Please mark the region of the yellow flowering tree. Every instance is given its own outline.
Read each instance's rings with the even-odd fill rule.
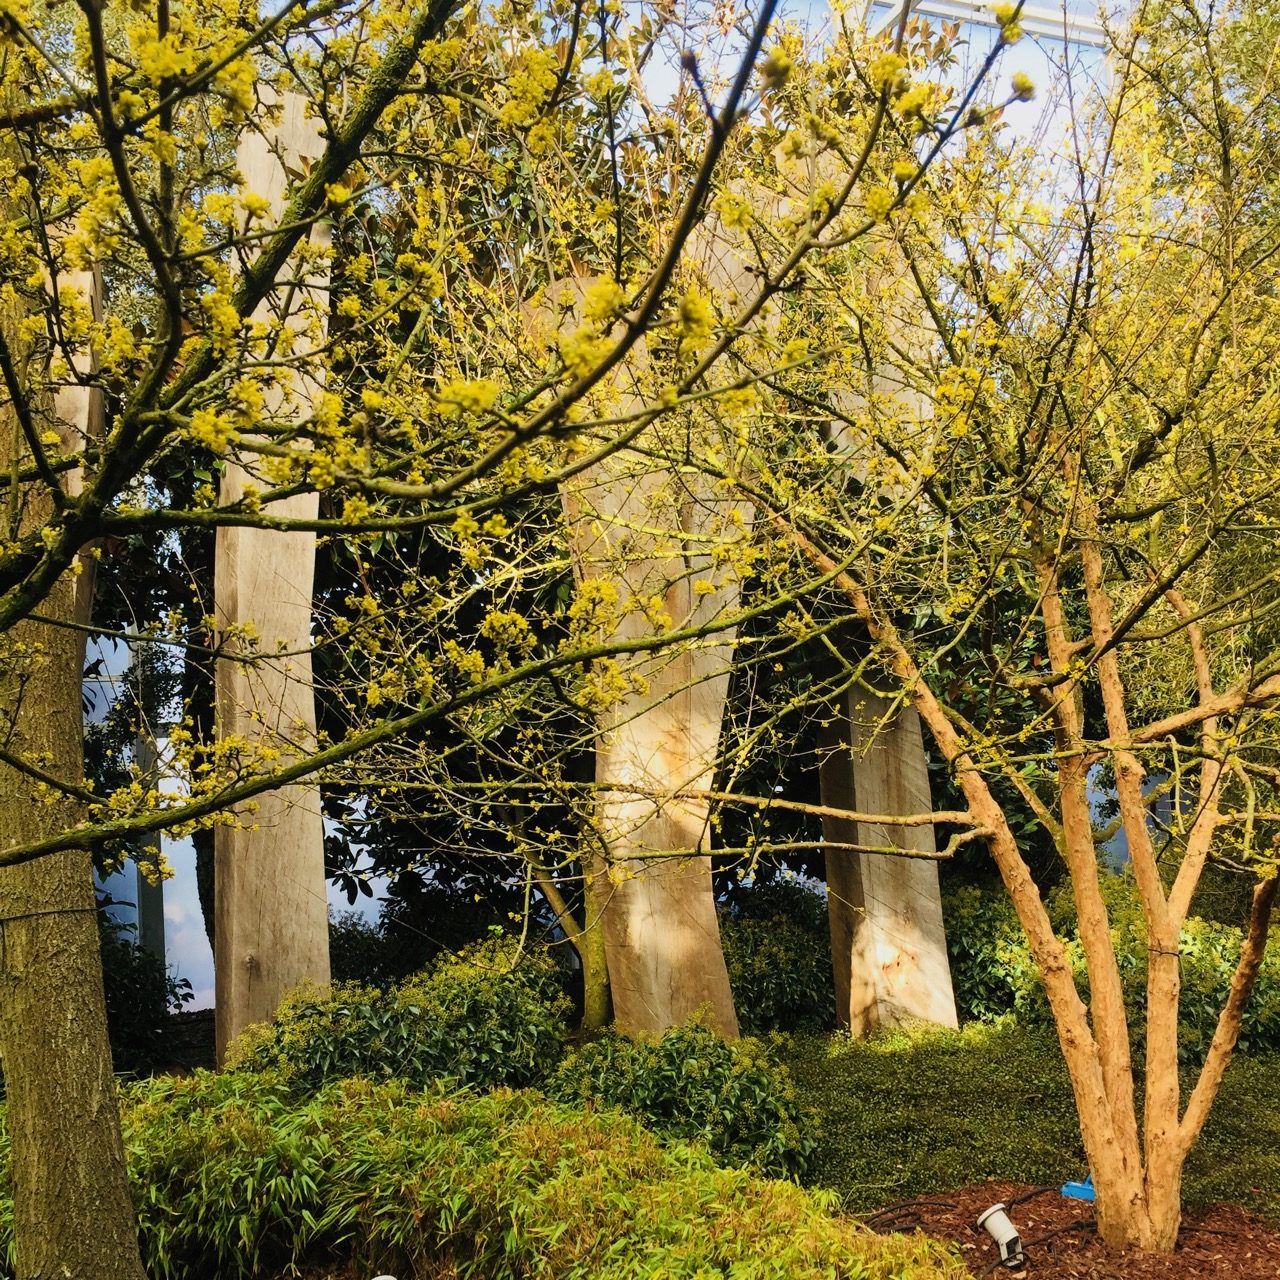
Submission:
[[[962,835],[986,843],[1027,935],[1050,1005],[1073,1086],[1104,1239],[1115,1245],[1171,1250],[1179,1231],[1181,1172],[1229,1064],[1264,949],[1277,887],[1280,642],[1272,551],[1277,509],[1275,190],[1268,125],[1276,102],[1263,20],[1245,5],[1212,15],[1174,3],[1145,7],[1111,53],[1116,75],[1106,98],[1081,111],[1063,154],[1002,143],[993,117],[972,132],[966,153],[939,162],[915,188],[917,208],[893,208],[890,173],[867,212],[888,222],[874,262],[857,255],[828,267],[795,309],[795,324],[844,335],[771,384],[791,408],[794,436],[782,452],[773,429],[717,472],[753,500],[804,572],[822,569],[869,644],[843,653],[848,676],[917,711],[963,802]],[[1253,891],[1230,993],[1202,1062],[1179,1052],[1180,935],[1208,866],[1234,870]],[[1145,1001],[1127,1008],[1103,882],[1107,841],[1122,837],[1148,943]],[[1016,812],[1032,812],[1069,873],[1083,954],[1082,975],[1052,923],[1017,836]]]
[[[669,105],[650,101],[646,63],[680,38],[671,13],[499,1],[481,10],[439,1],[288,3],[270,13],[245,0],[114,8],[88,0],[58,11],[6,0],[0,13],[0,375],[6,391],[0,579],[6,821],[0,859],[6,993],[0,1024],[9,1106],[19,1275],[139,1276],[102,1027],[89,856],[150,833],[253,821],[253,799],[305,777],[386,787],[389,746],[438,721],[475,740],[497,719],[529,715],[529,687],[601,711],[636,685],[627,657],[704,641],[765,604],[681,617],[648,603],[645,625],[615,633],[606,586],[584,579],[566,606],[530,611],[526,587],[553,584],[566,546],[547,497],[620,449],[652,450],[672,476],[692,475],[685,421],[700,415],[699,460],[743,458],[772,373],[808,358],[762,321],[802,284],[808,261],[839,262],[876,227],[919,204],[920,179],[945,145],[986,113],[934,81],[949,41],[900,29],[872,49],[846,29],[828,59],[807,59],[794,32],[772,32],[768,4],[725,40],[724,74],[691,57]],[[191,663],[288,661],[245,619],[220,627],[198,572],[156,610],[110,562],[128,555],[159,560],[241,525],[313,535],[347,566],[348,591],[316,614],[310,655],[337,730],[311,743],[281,714],[268,735],[204,734],[191,706],[177,708],[156,748],[177,789],[140,774],[101,796],[83,782],[78,693],[83,634],[94,629],[74,590],[103,561],[113,586],[144,611],[130,640],[185,654]],[[235,168],[241,137],[299,100],[320,137],[314,156],[280,156],[285,191],[255,191]],[[741,248],[746,286],[718,296],[684,250],[711,207]],[[723,577],[752,573],[755,560],[735,530],[723,542]],[[557,283],[589,275],[602,281],[579,311],[552,296]],[[317,515],[288,515],[284,499],[319,493]],[[559,868],[540,858],[528,864],[554,893]],[[96,407],[69,421],[70,402]]]
[[[412,693],[406,650],[417,668],[438,645],[433,631],[452,624],[460,634],[441,650],[449,664],[428,669],[483,689],[493,661],[512,661],[476,619],[487,599],[504,615],[533,607],[537,616],[524,644],[559,654],[564,666],[532,688],[526,678],[507,697],[431,730],[417,754],[403,743],[360,761],[351,788],[362,797],[352,830],[435,813],[458,852],[509,852],[531,890],[547,899],[583,962],[589,1022],[604,1021],[611,980],[616,1010],[629,1027],[662,1026],[704,1003],[726,1030],[734,1026],[705,861],[712,836],[709,795],[733,627],[750,607],[739,602],[739,585],[756,574],[749,508],[702,483],[690,453],[736,456],[755,420],[776,424],[765,379],[771,369],[806,361],[803,341],[777,338],[775,320],[803,260],[840,256],[879,225],[863,208],[873,156],[876,178],[909,153],[889,123],[923,119],[896,99],[937,72],[950,40],[936,33],[869,48],[851,32],[816,60],[786,31],[762,68],[759,119],[741,119],[727,139],[707,220],[674,268],[672,297],[608,374],[585,391],[566,423],[511,454],[488,480],[489,505],[460,510],[434,550],[401,539],[370,558],[370,567],[429,559],[434,610],[412,627],[362,592],[368,615],[339,621],[345,636],[360,635],[347,658],[380,715]],[[704,128],[706,105],[693,75],[665,113],[648,103],[624,41],[611,35],[606,45],[619,70],[590,76],[588,94],[604,96],[593,124],[605,148],[585,147],[586,130],[564,133],[510,167],[506,200],[531,202],[547,234],[500,244],[501,269],[493,269],[485,242],[437,306],[416,319],[424,348],[473,352],[474,387],[502,406],[505,387],[544,384],[558,365],[584,378],[627,337],[655,260],[662,262],[698,159],[676,143],[695,125]],[[907,204],[924,163],[971,118],[972,97],[932,86],[940,115],[927,129],[930,142],[896,180],[885,210]],[[609,115],[644,120],[645,135],[675,140],[650,153],[619,127],[615,180]],[[578,592],[551,609],[545,601],[563,568],[567,542],[573,549]],[[437,221],[414,220],[413,263],[439,251]],[[452,382],[442,422],[469,427]],[[560,489],[569,515],[567,532],[545,499]],[[388,515],[413,491],[386,489],[379,498]],[[390,349],[399,382],[423,374]],[[450,563],[477,577],[463,588],[442,572]],[[600,650],[593,662],[569,661],[574,648],[590,643]],[[361,402],[387,415],[393,398],[379,391]],[[439,390],[422,383],[399,420],[408,428],[413,403]],[[594,738],[594,779],[581,777],[583,755]],[[654,34],[643,26],[630,35],[642,51]],[[493,529],[483,513],[502,510],[502,528]],[[482,344],[470,317],[487,317]],[[363,710],[347,690],[347,715]],[[439,453],[449,433],[432,430]]]

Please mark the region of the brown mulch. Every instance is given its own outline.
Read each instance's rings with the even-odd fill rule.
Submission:
[[[998,1249],[986,1232],[973,1226],[978,1216],[990,1206],[1003,1200],[1024,1244],[1028,1280],[1259,1280],[1276,1280],[1280,1275],[1280,1227],[1230,1204],[1185,1214],[1176,1251],[1166,1255],[1105,1248],[1094,1228],[1093,1204],[1063,1197],[1056,1188],[1036,1194],[1036,1187],[994,1181],[953,1191],[886,1211],[867,1220],[879,1230],[919,1228],[929,1234],[958,1245],[975,1277],[1009,1277],[1016,1274],[998,1267]]]

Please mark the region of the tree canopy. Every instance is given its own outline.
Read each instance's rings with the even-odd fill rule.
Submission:
[[[1036,91],[1024,74],[997,85],[992,68],[1020,34],[1018,5],[997,8],[998,37],[972,83],[957,83],[958,27],[908,17],[874,41],[842,14],[817,46],[764,6],[687,22],[673,8],[502,0],[487,7],[375,0],[111,8],[85,0],[70,10],[6,3],[0,45],[0,375],[7,393],[0,570],[0,766],[22,820],[6,830],[0,869],[29,872],[11,919],[84,912],[89,850],[115,858],[146,834],[252,824],[254,799],[309,776],[321,779],[351,832],[401,819],[456,832],[537,887],[572,937],[589,933],[591,885],[624,890],[644,859],[618,838],[630,801],[660,801],[676,833],[660,856],[707,854],[718,811],[814,807],[734,789],[779,725],[855,686],[916,712],[950,776],[953,805],[889,816],[989,848],[1028,934],[1058,1026],[1111,1239],[1167,1248],[1177,1227],[1179,1173],[1233,1049],[1275,896],[1275,533],[1274,16],[1253,6],[1146,5],[1113,37],[1111,87],[1075,110],[1061,154],[1011,142],[1007,114]],[[307,649],[319,732],[283,713],[252,735],[213,727],[212,670],[290,663],[247,619],[225,626],[212,601],[213,534],[239,527],[316,536],[320,559]],[[1177,1064],[1178,935],[1210,857],[1256,878],[1249,938],[1208,1060],[1183,1110]],[[1091,790],[1112,786],[1151,942],[1140,1138],[1131,1039],[1102,895]],[[83,635],[145,650],[154,694],[126,709],[92,787],[73,730],[50,743],[48,697],[74,731]],[[605,729],[622,739],[656,709],[697,697],[705,743],[684,751],[677,785],[655,798],[632,753],[603,766]],[[1070,870],[1090,972],[1086,1009],[1023,853],[1029,820]],[[314,153],[275,154],[283,190],[257,190],[238,168],[250,135],[269,153],[288,113],[314,132]],[[717,750],[726,683],[791,663],[807,673],[735,717],[731,754]],[[160,771],[142,769],[125,742],[138,731],[156,740]],[[733,854],[750,860],[771,843],[763,823]],[[119,1163],[119,1134],[105,1136],[97,1171]],[[124,1243],[102,1276],[137,1274]],[[0,1029],[8,1072],[23,1026]]]

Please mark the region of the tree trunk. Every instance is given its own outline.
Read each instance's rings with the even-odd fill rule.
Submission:
[[[825,854],[837,1022],[859,1036],[902,1021],[921,1020],[953,1028],[958,1025],[945,938],[937,866],[934,861],[830,849]],[[928,813],[932,806],[918,715],[909,707],[894,713],[887,698],[856,688],[845,695],[826,742],[821,767],[822,804],[867,813]],[[823,832],[829,842],[934,852],[933,828],[928,826],[884,828],[827,816]]]
[[[142,1280],[135,1221],[124,1163],[106,1021],[92,866],[88,853],[75,850],[0,871],[0,1047],[7,1090],[18,1280]],[[15,680],[4,679],[0,716],[17,715],[8,750],[45,754],[61,777],[79,779],[80,671],[75,633],[25,624],[9,634],[13,642],[44,646],[19,699]],[[0,764],[0,827],[15,844],[64,830],[78,818],[66,805],[47,807],[29,777]],[[71,617],[71,585],[65,583],[42,610],[53,617]]]
[[[917,1019],[949,1027],[958,1026],[945,934],[937,866],[933,861],[831,849],[825,855],[837,1023],[862,1036],[881,1026]],[[892,715],[888,699],[856,685],[840,697],[822,755],[820,783],[824,805],[867,813],[925,813],[933,809],[919,715],[908,705]],[[927,348],[932,322],[896,287],[904,269],[890,233],[874,233],[867,243],[868,291],[884,300],[879,317],[887,332],[907,349]],[[927,420],[934,412],[929,398],[907,386],[890,367],[865,366],[861,378],[834,392],[838,401],[856,411],[877,399],[894,403],[905,418]],[[885,828],[826,816],[823,836],[831,842],[932,853],[935,849],[932,826]],[[856,478],[865,458],[865,444],[848,422],[833,422],[832,435],[841,446],[850,481]]]
[[[627,1032],[661,1031],[702,1011],[724,1035],[737,1035],[737,1021],[720,939],[711,878],[709,804],[695,793],[711,787],[731,660],[731,639],[719,638],[638,660],[626,675],[631,687],[600,712],[596,753],[597,835],[608,852],[608,880],[602,914],[616,1024]],[[691,479],[655,469],[651,460],[628,454],[600,465],[565,498],[579,578],[602,578],[619,586],[621,598],[613,635],[624,638],[652,633],[653,625],[645,606],[655,599],[680,627],[709,621],[736,600],[735,584],[698,594],[694,582],[710,582],[715,571],[704,548],[714,537],[716,499],[693,503],[683,485]],[[636,529],[670,529],[667,546]]]
[[[136,1224],[125,1167],[106,1022],[92,864],[88,852],[70,851],[0,870],[0,1052],[7,1091],[18,1280],[145,1280],[137,1245]],[[0,643],[0,735],[9,754],[35,763],[50,776],[78,785],[83,777],[81,689],[83,641],[74,630],[28,621],[7,632]],[[62,800],[51,804],[41,784],[20,769],[0,763],[0,831],[10,847],[66,830],[84,817],[75,804]],[[13,406],[0,409],[0,455],[14,475],[27,454]],[[32,353],[20,338],[21,305],[0,318],[15,374],[25,385]],[[34,482],[24,489],[16,534],[37,527],[51,512],[51,495]],[[76,621],[76,578],[67,574],[40,609],[52,620]],[[49,423],[53,399],[36,394],[26,401],[37,421]]]
[[[304,979],[329,981],[328,918],[319,786],[307,781],[266,793],[238,824],[215,829],[215,914],[216,1036],[219,1061],[231,1040],[250,1024],[272,1018],[283,994]],[[234,656],[218,660],[215,673],[217,734],[273,751],[286,759],[314,749],[316,722],[310,653],[315,544],[313,533],[228,527],[217,530],[215,557],[215,613],[222,629],[253,624],[259,644],[248,662]],[[267,199],[276,215],[284,207],[289,168],[324,149],[315,120],[306,118],[302,97],[291,93],[282,100],[280,124],[244,136],[236,158],[249,190]],[[303,337],[309,322],[303,311],[321,305],[323,280],[315,279],[267,298],[254,314],[257,322],[281,324],[305,344],[324,333]],[[272,417],[304,416],[315,389],[306,376],[287,369],[266,402]],[[286,518],[316,518],[319,498],[314,491],[273,503],[271,513]],[[220,495],[223,504],[239,500],[252,478],[238,464],[228,461]],[[328,235],[317,225],[312,239]]]
[[[719,933],[711,870],[710,804],[698,794],[711,788],[734,648],[731,628],[700,641],[638,659],[618,674],[628,687],[598,714],[596,831],[608,861],[601,912],[616,1025],[627,1032],[659,1032],[701,1013],[724,1036],[737,1036],[738,1025]],[[639,440],[645,451],[621,450],[573,479],[562,492],[577,580],[600,579],[619,592],[611,635],[621,639],[651,636],[661,626],[687,628],[706,625],[738,606],[737,576],[711,553],[741,537],[751,511],[680,461],[708,445],[692,412],[659,416]],[[745,294],[747,276],[729,244],[706,229],[689,242],[705,283],[728,299]],[[646,344],[640,341],[603,394],[604,417],[637,412],[653,400]]]
[[[583,929],[576,943],[583,970],[584,996],[582,1031],[588,1035],[602,1030],[608,1025],[612,1007],[608,968],[608,960],[603,918],[608,899],[609,887],[603,862],[599,857],[593,856],[584,861]]]

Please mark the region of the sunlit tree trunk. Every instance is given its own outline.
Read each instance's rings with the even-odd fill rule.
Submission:
[[[837,1022],[859,1036],[899,1022],[921,1020],[952,1027],[958,1025],[946,947],[936,862],[926,857],[897,857],[839,848],[855,844],[867,849],[898,847],[909,853],[932,854],[936,846],[931,826],[888,827],[828,815],[824,820],[824,837],[833,847],[825,852]],[[845,693],[823,744],[821,781],[823,806],[874,814],[926,814],[933,808],[919,719],[912,707],[896,708],[888,698],[857,688]]]
[[[606,853],[595,866],[615,1019],[627,1031],[663,1030],[703,1010],[723,1034],[735,1035],[737,1022],[720,940],[711,877],[709,803],[695,793],[710,789],[728,685],[733,635],[682,646],[626,668],[627,689],[598,715],[596,835]],[[619,593],[616,639],[652,634],[655,607],[683,628],[708,622],[737,602],[735,584],[712,585],[717,573],[706,547],[723,532],[724,512],[710,492],[698,493],[701,480],[654,468],[650,459],[627,453],[613,457],[565,496],[579,578],[612,582]]]
[[[902,858],[839,849],[840,844],[875,848],[894,847],[925,854],[935,852],[932,826],[881,828],[828,815],[823,834],[835,846],[825,854],[837,1022],[859,1036],[902,1021],[921,1020],[949,1027],[958,1026],[946,942],[937,864],[927,858]],[[824,805],[867,813],[923,814],[932,809],[927,763],[918,717],[910,705],[898,706],[860,682],[841,695],[834,709],[823,745],[820,779]],[[903,308],[895,296],[899,279],[890,265],[889,246],[883,243],[870,257],[871,290],[885,300],[879,320],[907,350],[927,346],[933,330],[920,322],[913,299]],[[908,415],[930,416],[929,402],[881,368],[867,368],[863,385],[846,388],[843,396],[854,408],[872,398],[894,402]],[[844,449],[852,480],[864,445],[847,427],[837,427],[835,436]]]
[[[598,899],[615,1021],[627,1032],[660,1031],[701,1012],[723,1035],[736,1036],[738,1025],[721,943],[711,873],[710,805],[704,794],[712,785],[729,683],[735,633],[730,628],[616,668],[619,686],[597,714],[595,840],[600,851],[586,867]],[[600,581],[616,592],[610,635],[621,640],[651,636],[657,627],[694,628],[711,625],[740,602],[736,572],[713,552],[742,537],[750,512],[683,459],[706,447],[705,424],[690,413],[660,417],[631,447],[616,452],[567,484],[563,493],[568,533],[578,582]],[[746,274],[733,249],[715,231],[702,229],[691,238],[688,253],[706,290],[723,301],[746,293]],[[612,409],[625,415],[642,410],[655,389],[645,386],[649,357],[641,342],[614,379]]]
[[[303,979],[329,981],[327,908],[320,795],[316,783],[296,783],[261,796],[254,811],[241,813],[237,825],[217,827],[215,838],[215,948],[218,1054],[247,1024],[272,1018],[282,994]],[[216,663],[216,733],[221,742],[239,741],[250,756],[265,749],[284,758],[314,749],[315,709],[310,656],[315,543],[314,533],[224,527],[217,531],[215,555],[215,613],[228,652]],[[285,95],[278,124],[244,135],[237,160],[248,190],[269,199],[274,216],[283,208],[289,170],[298,172],[323,149],[316,122],[305,117],[300,96]],[[323,333],[323,279],[313,277],[299,290],[282,287],[259,307],[254,320],[282,325],[298,344],[314,343]],[[269,399],[267,410],[274,416],[305,416],[316,388],[290,371]],[[270,513],[293,519],[316,518],[319,497],[313,492],[273,503]],[[228,463],[219,500],[225,506],[241,498],[253,478],[239,465]],[[326,242],[327,230],[319,226],[312,231],[312,246]]]

